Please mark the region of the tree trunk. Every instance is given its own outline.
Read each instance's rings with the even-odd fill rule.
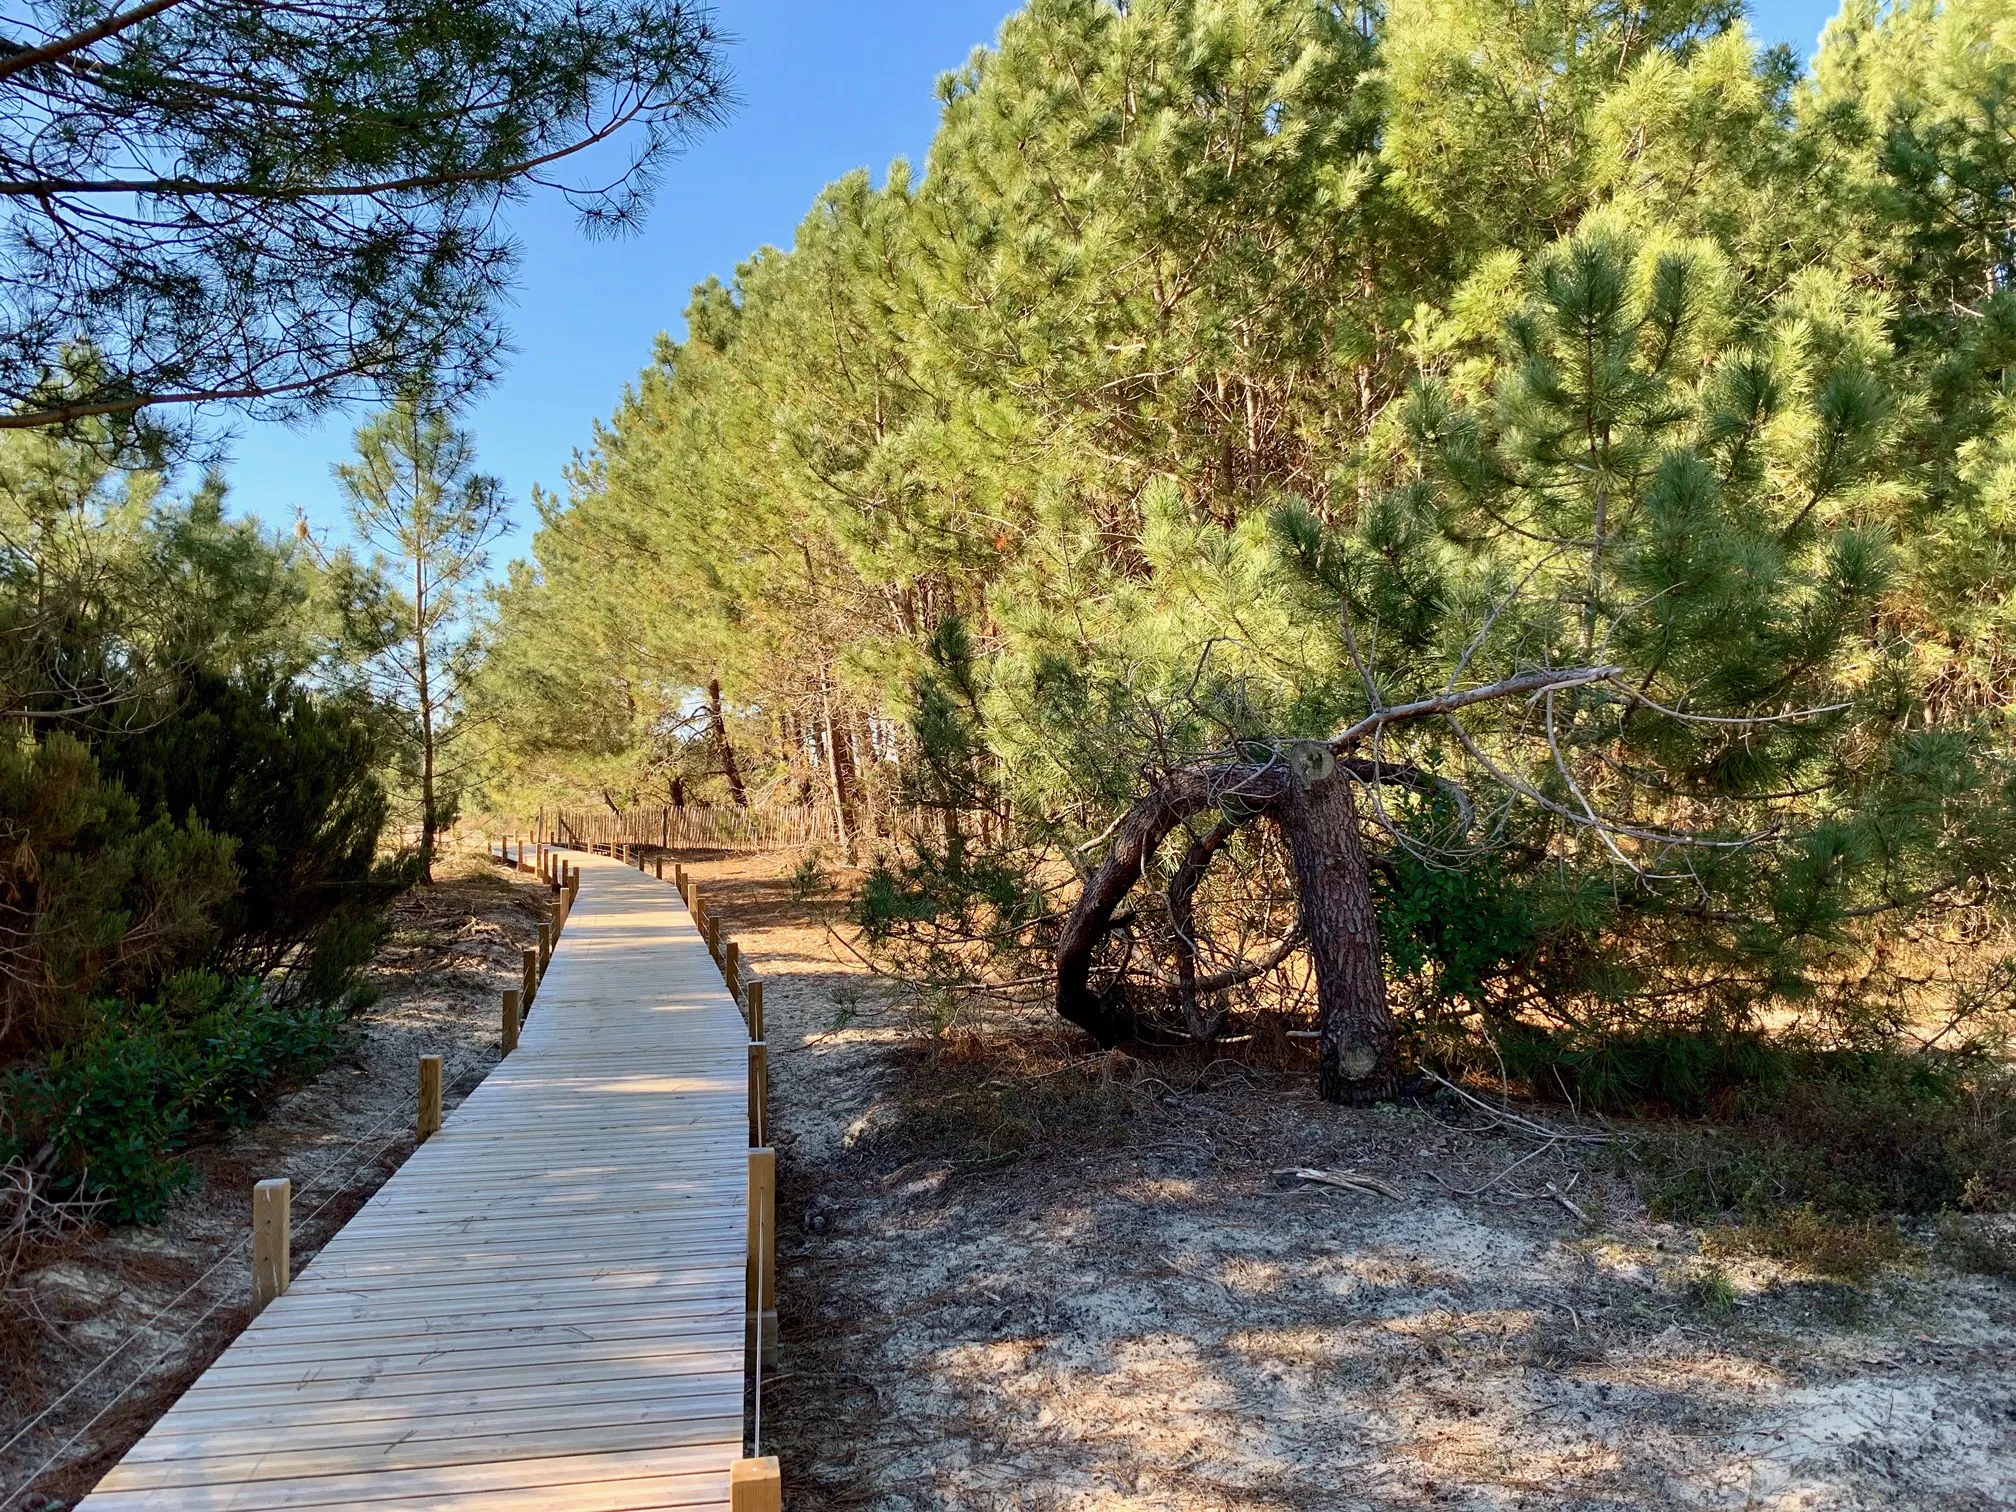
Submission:
[[[721,689],[718,679],[713,679],[708,686],[710,724],[733,800],[738,806],[746,807],[748,800],[733,747],[729,737],[723,713]]]
[[[422,829],[420,847],[420,880],[424,885],[433,883],[432,868],[436,837],[435,740],[430,679],[425,565],[416,553],[414,614],[418,697],[423,758],[422,785]]]
[[[1348,777],[1340,772],[1306,789],[1295,783],[1283,812],[1300,893],[1300,910],[1316,979],[1321,1035],[1319,1094],[1325,1100],[1359,1106],[1396,1097],[1400,1079],[1398,1049],[1387,999],[1380,938],[1371,893],[1369,868]]]
[[[1169,885],[1168,904],[1172,930],[1175,936],[1178,967],[1178,993],[1188,1032],[1201,1043],[1214,1040],[1222,1030],[1224,1015],[1222,1009],[1207,1016],[1202,1009],[1197,976],[1198,956],[1195,941],[1195,895],[1213,856],[1233,837],[1238,827],[1228,820],[1221,820],[1210,832],[1193,840]]]
[[[1112,928],[1114,911],[1132,889],[1167,835],[1191,815],[1219,806],[1231,792],[1257,813],[1277,802],[1292,777],[1281,766],[1257,767],[1242,765],[1177,772],[1136,804],[1119,826],[1106,860],[1090,879],[1062,929],[1056,949],[1056,1008],[1061,1016],[1089,1032],[1106,1048],[1133,1037],[1136,1016],[1123,991],[1094,992],[1091,983],[1092,955]]]
[[[850,812],[850,792],[843,770],[839,731],[833,718],[831,700],[825,670],[822,666],[820,682],[821,716],[821,734],[826,754],[831,798],[834,804],[839,843],[851,853],[853,840]]]

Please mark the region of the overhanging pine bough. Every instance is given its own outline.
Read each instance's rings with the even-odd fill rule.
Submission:
[[[309,413],[365,391],[394,392],[423,374],[449,395],[489,376],[503,339],[492,312],[511,272],[511,250],[494,225],[502,202],[540,186],[561,191],[592,233],[635,224],[663,156],[722,115],[728,99],[717,34],[706,12],[680,0],[337,0],[311,5],[242,0],[152,0],[126,6],[31,0],[0,26],[0,211],[9,252],[0,271],[0,428],[58,426],[170,404],[233,401],[261,416]],[[557,177],[568,159],[621,137],[627,158],[578,181]]]

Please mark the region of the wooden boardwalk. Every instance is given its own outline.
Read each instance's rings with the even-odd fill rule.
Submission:
[[[94,1512],[332,1507],[612,1512],[651,1508],[728,1508],[730,1465],[742,1455],[749,1149],[747,1028],[673,886],[611,860],[572,853],[582,886],[514,1054],[506,1058],[80,1505]]]

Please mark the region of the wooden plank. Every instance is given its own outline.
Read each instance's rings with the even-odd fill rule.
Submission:
[[[667,1398],[663,1393],[577,1400],[526,1400],[514,1409],[500,1408],[473,1394],[465,1395],[461,1411],[431,1415],[403,1414],[399,1420],[404,1443],[428,1443],[456,1439],[466,1441],[471,1434],[539,1436],[563,1452],[569,1447],[561,1435],[570,1430],[658,1427],[667,1431],[667,1440],[699,1423],[715,1431],[723,1420],[738,1426],[742,1403],[741,1383],[722,1376],[715,1392]],[[195,1431],[164,1437],[126,1459],[126,1464],[157,1462],[183,1465],[237,1455],[270,1454],[283,1445],[287,1454],[326,1452],[385,1442],[385,1415],[334,1421],[297,1409],[291,1413],[269,1413],[250,1423],[242,1411],[214,1415]]]
[[[404,1507],[429,1496],[446,1499],[499,1490],[541,1490],[550,1500],[523,1502],[528,1507],[576,1506],[572,1488],[608,1479],[689,1478],[721,1487],[718,1502],[689,1501],[670,1505],[725,1505],[729,1465],[706,1445],[639,1452],[570,1455],[496,1461],[486,1465],[444,1467],[430,1471],[357,1472],[304,1478],[291,1484],[269,1482],[250,1493],[242,1483],[122,1490],[115,1484],[123,1466],[106,1477],[107,1493],[94,1492],[83,1505],[101,1504],[116,1509],[177,1509],[181,1512],[237,1512],[247,1508],[270,1509],[395,1501]]]
[[[379,1392],[347,1400],[287,1400],[276,1403],[269,1397],[234,1392],[184,1398],[173,1426],[146,1439],[133,1453],[174,1452],[179,1438],[223,1430],[251,1432],[341,1431],[349,1423],[368,1433],[385,1431],[375,1425],[394,1420],[403,1427],[430,1423],[436,1419],[463,1421],[506,1419],[521,1411],[539,1418],[615,1405],[661,1402],[666,1396],[664,1375],[647,1369],[644,1373],[563,1385],[544,1383],[505,1389],[478,1382],[462,1392],[430,1390],[416,1396]],[[739,1373],[682,1377],[681,1403],[702,1405],[719,1397],[740,1401],[745,1382]]]

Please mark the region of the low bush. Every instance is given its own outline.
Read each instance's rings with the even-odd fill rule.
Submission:
[[[1769,1211],[1749,1220],[1712,1229],[1703,1245],[1713,1255],[1759,1256],[1799,1265],[1824,1276],[1850,1281],[1865,1281],[1884,1268],[1907,1260],[1915,1252],[1894,1219],[1883,1217],[1856,1219],[1824,1213],[1808,1203]]]
[[[1738,1090],[1716,1126],[1677,1131],[1645,1142],[1654,1210],[1692,1219],[1739,1212],[1754,1219],[1803,1206],[1830,1218],[1864,1221],[1887,1215],[1923,1216],[1946,1211],[1986,1211],[2016,1202],[2016,1078],[2005,1068],[1983,1061],[1886,1052],[1805,1052],[1792,1058],[1788,1078]]]
[[[1722,1220],[1711,1241],[1725,1252],[1763,1255],[1802,1264],[1822,1274],[1858,1280],[1910,1254],[1898,1221],[1941,1214],[2005,1210],[2016,1202],[2016,1074],[1988,1060],[1895,1052],[1778,1049],[1771,1075],[1722,1089],[1713,1123],[1666,1129],[1638,1140],[1636,1169],[1654,1215],[1692,1221]]]
[[[19,1161],[41,1176],[53,1198],[95,1204],[99,1216],[113,1222],[150,1221],[187,1181],[189,1169],[181,1154],[194,1140],[248,1122],[279,1086],[311,1074],[329,1057],[344,1013],[340,1007],[277,1004],[255,982],[192,971],[167,982],[157,1002],[101,1005],[96,1029],[41,1058],[10,1067],[0,1085],[0,1167]]]

